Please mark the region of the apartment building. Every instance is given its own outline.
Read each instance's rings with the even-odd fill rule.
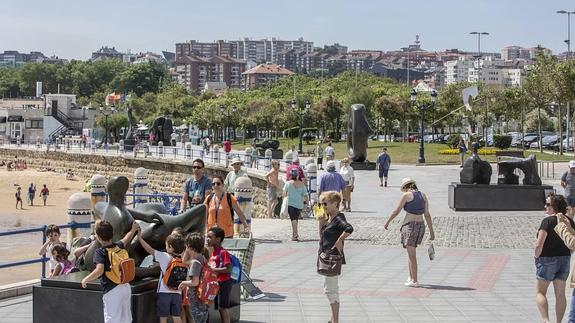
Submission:
[[[293,72],[285,68],[278,65],[269,63],[270,64],[261,64],[243,73],[243,84],[242,88],[246,90],[253,89],[266,84],[271,81],[275,81],[283,77],[289,76],[294,74]]]
[[[445,68],[445,84],[452,84],[460,82],[469,80],[469,73],[470,69],[474,67],[474,61],[471,57],[462,56],[455,60],[451,61],[447,61],[444,66]]]
[[[191,40],[184,43],[176,43],[176,60],[181,57],[190,55],[203,57],[224,56],[234,58],[238,58],[238,47],[237,43],[222,40],[218,40],[214,42],[199,42],[195,40]]]
[[[66,61],[61,59],[57,57],[46,57],[43,53],[35,51],[28,53],[21,53],[17,51],[5,51],[2,53],[0,53],[0,67],[7,67],[16,68],[20,67],[25,64],[30,62],[41,63],[62,63]]]
[[[246,65],[245,61],[223,56],[202,57],[194,55],[187,55],[179,58],[176,63],[174,79],[196,93],[200,93],[205,87],[207,82],[223,82],[230,88],[240,88],[242,81],[242,74],[245,70]]]
[[[314,48],[313,43],[306,41],[302,38],[295,40],[281,40],[274,38],[269,39],[253,40],[245,37],[243,40],[235,41],[229,41],[237,44],[238,50],[238,56],[237,58],[258,63],[263,63],[270,62],[275,64],[279,63],[278,58],[281,52],[288,50],[302,51],[306,53],[312,52]]]

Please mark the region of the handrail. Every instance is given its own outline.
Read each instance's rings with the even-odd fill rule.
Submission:
[[[30,259],[4,263],[0,263],[0,269],[32,264],[40,262],[42,263],[42,278],[46,277],[45,276],[45,264],[48,259],[44,254],[40,258],[36,259]],[[47,226],[45,224],[44,226],[32,228],[23,229],[0,232],[0,237],[4,236],[8,236],[22,234],[38,232],[45,232]],[[57,226],[62,229],[67,228],[90,228],[92,223],[79,223],[72,221],[67,224],[59,225]],[[46,236],[42,233],[42,244],[46,243]]]

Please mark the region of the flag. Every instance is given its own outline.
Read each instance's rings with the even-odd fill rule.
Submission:
[[[112,93],[111,93],[105,97],[105,102],[107,106],[110,105],[114,105],[120,101],[121,99],[121,94],[118,92],[114,92]]]

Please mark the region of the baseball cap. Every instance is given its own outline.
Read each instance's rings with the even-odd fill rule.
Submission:
[[[575,160],[570,160],[568,164],[569,168],[575,168]]]
[[[336,167],[335,162],[333,161],[328,161],[326,165],[327,170],[330,171],[334,171]]]

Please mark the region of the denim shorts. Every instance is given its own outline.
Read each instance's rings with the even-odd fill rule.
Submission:
[[[379,170],[379,176],[380,178],[387,177],[388,177],[388,174],[389,168],[384,168],[380,167]]]
[[[566,281],[568,277],[570,268],[570,256],[556,256],[552,257],[539,257],[535,259],[536,273],[536,278],[541,280],[550,281],[559,280]]]

